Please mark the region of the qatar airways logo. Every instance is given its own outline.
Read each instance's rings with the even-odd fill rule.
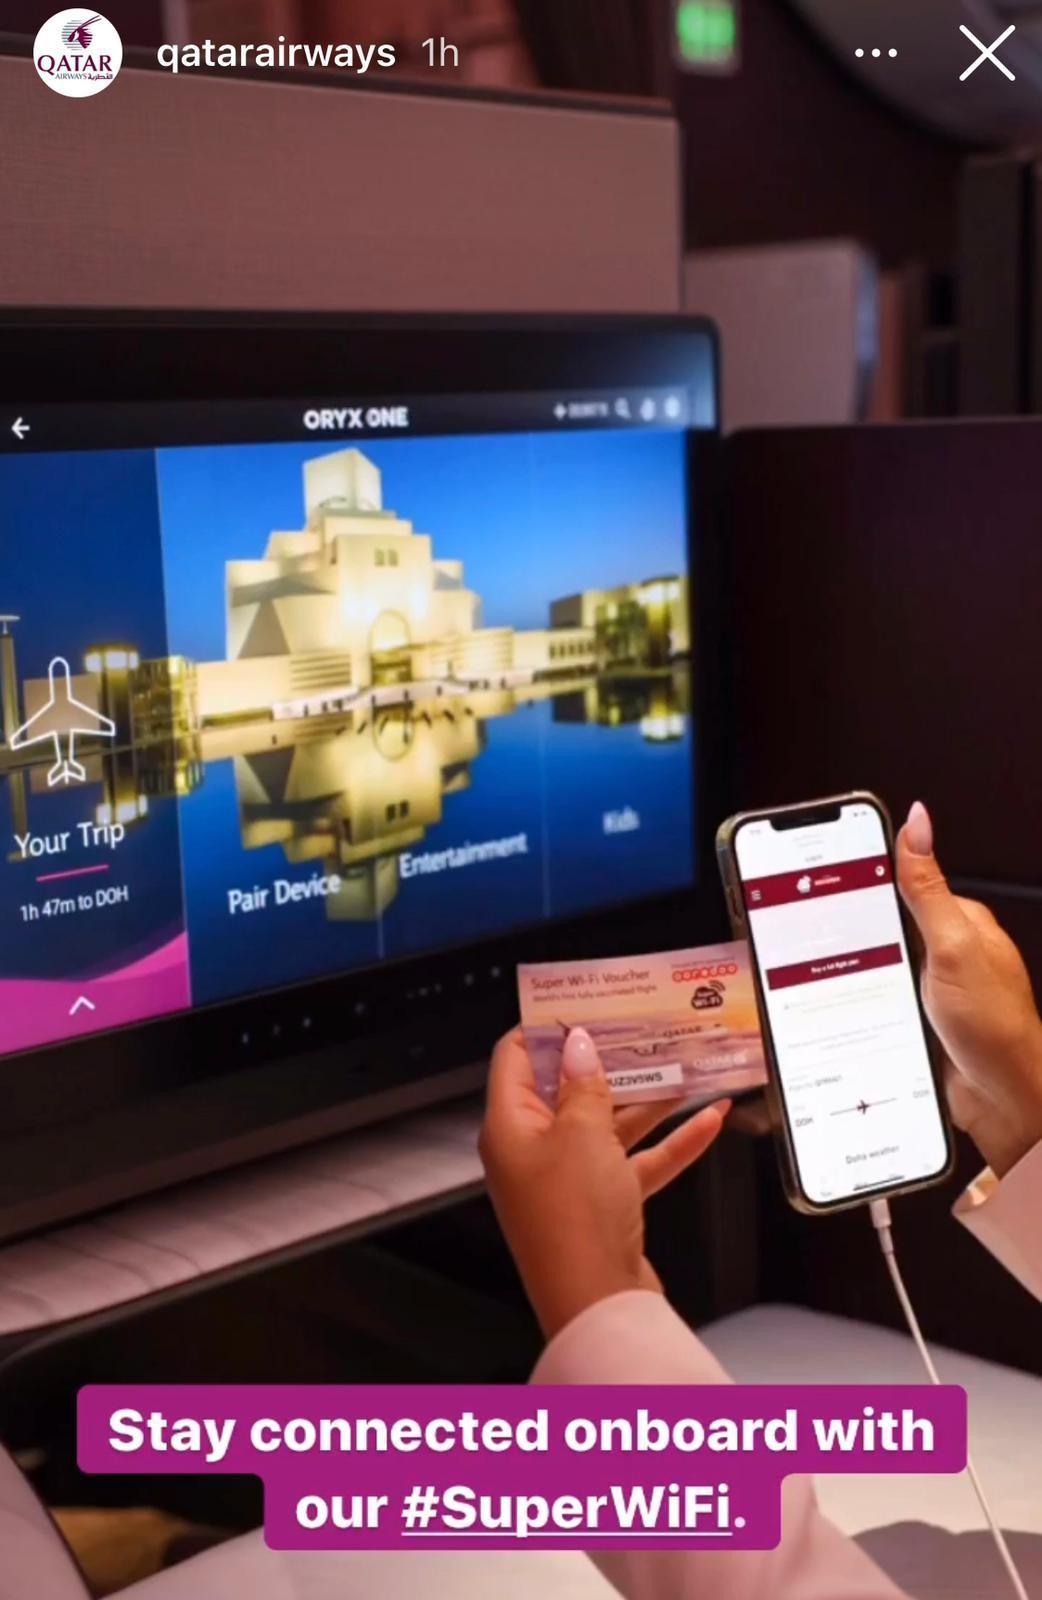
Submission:
[[[103,16],[82,8],[63,10],[49,18],[38,31],[34,45],[34,64],[41,79],[55,92],[67,97],[78,98],[93,96],[108,87],[122,67],[122,40],[115,27]]]

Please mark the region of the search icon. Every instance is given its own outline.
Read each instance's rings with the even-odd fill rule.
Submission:
[[[625,420],[631,420],[630,404],[628,398],[622,397],[615,401],[615,413],[618,418]]]

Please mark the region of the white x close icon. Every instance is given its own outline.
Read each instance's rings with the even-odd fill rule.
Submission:
[[[1015,24],[1011,24],[989,47],[985,45],[964,25],[960,24],[960,31],[982,52],[977,58],[960,76],[960,81],[965,81],[987,58],[1011,81],[1015,81],[1015,74],[994,54],[997,49],[1015,30]]]

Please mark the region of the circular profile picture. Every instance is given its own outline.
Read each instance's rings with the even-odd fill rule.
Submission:
[[[34,62],[41,79],[55,92],[68,97],[81,98],[94,95],[107,88],[119,72],[122,62],[122,41],[116,28],[103,16],[86,7],[59,11],[48,19],[38,31],[34,46]]]

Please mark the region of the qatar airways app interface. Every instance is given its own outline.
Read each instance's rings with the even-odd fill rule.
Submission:
[[[809,1200],[820,1205],[851,1198],[858,1193],[929,1178],[944,1168],[948,1149],[923,1033],[882,820],[873,806],[855,801],[841,806],[838,818],[795,828],[776,828],[769,819],[755,819],[738,829],[736,850],[750,932],[756,956],[801,1186]]]

